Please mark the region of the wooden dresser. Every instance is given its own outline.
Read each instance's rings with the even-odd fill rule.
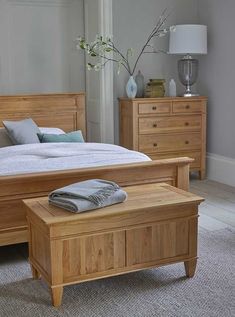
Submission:
[[[201,179],[205,177],[206,138],[206,111],[207,97],[177,97],[173,98],[169,97],[159,98],[137,98],[133,99],[123,98],[119,98],[120,114],[120,145],[130,149],[136,150],[144,153],[153,159],[169,158],[176,157],[190,157],[194,159],[190,169],[192,171],[198,171]]]

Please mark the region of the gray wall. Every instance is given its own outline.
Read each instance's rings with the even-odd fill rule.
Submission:
[[[79,35],[84,35],[83,0],[65,1],[46,1],[42,0],[16,1],[10,1],[0,0],[0,94],[35,93],[80,91],[85,89],[85,76],[84,53],[76,50],[75,44],[73,40]]]
[[[132,47],[134,50],[133,61],[153,27],[162,11],[167,7],[172,13],[168,20],[168,25],[188,23],[197,23],[198,19],[197,2],[196,0],[144,0],[113,0],[113,30],[114,40],[117,46],[126,53],[126,49]],[[166,87],[167,89],[169,78],[178,79],[176,62],[177,63],[177,57],[161,54],[145,54],[141,59],[136,71],[141,70],[147,83],[149,78],[165,78],[167,82]],[[120,74],[114,73],[114,78],[115,130],[115,142],[118,143],[119,137],[118,138],[119,131],[118,127],[119,123],[118,116],[118,103],[117,98],[125,95],[125,86],[128,79],[128,74],[123,68]],[[168,49],[168,38],[162,38],[156,42],[156,48],[161,49]],[[178,92],[184,88],[177,82]]]
[[[209,48],[208,55],[200,58],[200,75],[199,79],[200,91],[209,97],[208,112],[208,152],[227,157],[235,158],[235,100],[234,96],[235,86],[235,19],[235,0],[198,0],[199,7],[199,22],[208,25],[208,32]]]

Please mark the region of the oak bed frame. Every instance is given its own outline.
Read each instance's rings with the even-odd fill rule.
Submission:
[[[188,158],[178,158],[174,159],[165,159],[148,162],[107,166],[101,167],[74,169],[49,172],[35,173],[7,176],[0,176],[0,246],[25,242],[27,241],[27,224],[22,199],[44,196],[56,188],[64,186],[74,182],[94,178],[102,178],[112,180],[118,183],[122,186],[160,182],[165,182],[182,189],[188,190],[189,182],[189,165],[192,159]],[[51,94],[7,96],[0,96],[0,127],[3,120],[19,120],[30,116],[40,127],[57,127],[66,131],[81,130],[86,138],[86,124],[85,97],[84,93],[77,93],[75,94]]]

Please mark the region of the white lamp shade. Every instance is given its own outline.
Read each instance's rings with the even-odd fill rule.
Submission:
[[[183,25],[176,25],[170,32],[169,50],[169,54],[207,54],[207,26],[203,25],[189,24]]]

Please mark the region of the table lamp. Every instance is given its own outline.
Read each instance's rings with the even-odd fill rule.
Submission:
[[[170,34],[169,47],[169,54],[173,54],[184,55],[184,57],[178,61],[178,68],[179,78],[182,84],[186,86],[186,90],[184,94],[185,97],[197,96],[199,95],[191,92],[191,86],[197,81],[199,63],[197,59],[194,58],[190,55],[196,55],[207,54],[207,26],[203,25],[193,24],[186,24],[184,25],[177,25],[171,28]]]

